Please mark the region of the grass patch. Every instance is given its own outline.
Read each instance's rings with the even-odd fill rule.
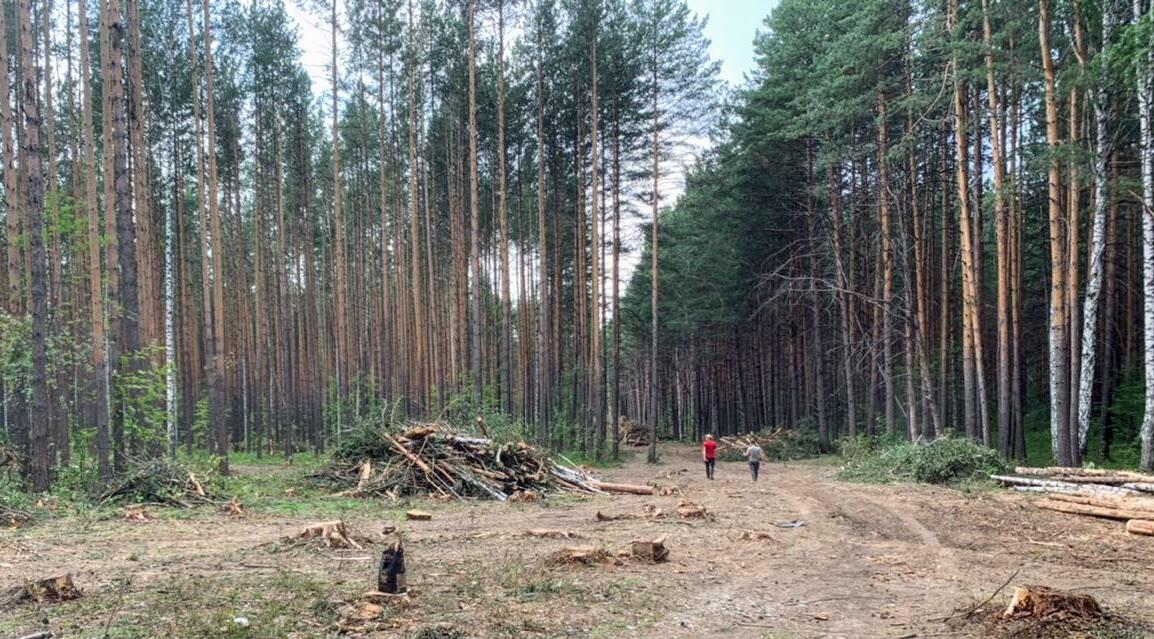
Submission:
[[[1008,468],[995,451],[965,439],[944,437],[927,443],[909,443],[905,442],[882,444],[864,441],[848,442],[842,447],[845,463],[837,476],[840,480],[868,483],[883,483],[902,481],[938,484],[967,484],[984,481],[990,474],[1004,473]]]

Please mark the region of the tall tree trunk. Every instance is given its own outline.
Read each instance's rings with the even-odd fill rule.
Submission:
[[[1076,456],[1079,460],[1086,451],[1090,422],[1092,392],[1095,375],[1098,310],[1098,304],[1103,279],[1107,209],[1110,201],[1108,165],[1113,151],[1113,97],[1103,81],[1091,94],[1096,124],[1096,151],[1093,168],[1094,176],[1094,214],[1091,238],[1089,268],[1083,307],[1081,362],[1079,373],[1077,423]],[[1107,0],[1102,7],[1103,50],[1108,50],[1112,41],[1116,23],[1117,8],[1115,1]]]
[[[91,90],[91,67],[88,40],[87,2],[78,2],[78,10],[81,83],[83,138],[83,172],[85,188],[83,204],[87,220],[89,305],[92,347],[91,355],[92,377],[92,403],[99,476],[102,481],[107,481],[112,477],[108,454],[111,399],[109,393],[109,371],[105,330],[105,303],[102,279],[100,219],[97,195],[97,176]],[[4,27],[0,21],[0,33]]]
[[[1136,69],[1140,130],[1139,148],[1142,183],[1142,205],[1145,210],[1141,213],[1143,245],[1142,268],[1143,295],[1144,359],[1146,385],[1145,396],[1145,411],[1140,433],[1141,447],[1140,468],[1145,471],[1154,470],[1154,132],[1151,127],[1151,109],[1154,102],[1154,82],[1150,79],[1154,70],[1154,48],[1149,48],[1145,60],[1139,55],[1136,60]],[[1143,19],[1142,0],[1133,0],[1134,22],[1138,23]]]
[[[205,106],[207,150],[206,154],[207,174],[207,186],[205,196],[208,202],[209,223],[211,227],[212,295],[214,312],[212,318],[212,366],[210,378],[210,415],[214,453],[218,458],[218,471],[225,475],[229,473],[228,455],[230,443],[230,430],[228,425],[225,388],[227,368],[224,350],[224,266],[222,228],[218,197],[214,79],[212,48],[212,37],[209,0],[202,0],[202,23],[204,48]],[[207,254],[202,259],[211,259]]]
[[[1050,353],[1050,391],[1052,452],[1056,465],[1068,466],[1073,464],[1069,427],[1069,333],[1068,328],[1069,316],[1066,278],[1067,272],[1065,220],[1061,198],[1061,179],[1058,147],[1060,143],[1057,100],[1055,84],[1055,68],[1050,41],[1052,0],[1039,0],[1039,37],[1044,76],[1047,135],[1050,156],[1048,182],[1051,271],[1050,329],[1049,333]],[[1151,400],[1154,407],[1154,395]]]
[[[479,408],[483,398],[483,386],[481,352],[481,297],[480,240],[479,215],[478,156],[476,87],[475,0],[468,0],[468,125],[469,129],[470,213],[470,274],[471,280],[470,293],[470,331],[471,369],[474,404]]]
[[[28,247],[31,263],[29,296],[31,304],[31,374],[29,380],[31,395],[29,410],[29,451],[31,488],[37,492],[48,490],[51,482],[49,448],[47,357],[48,323],[49,316],[47,259],[45,244],[43,152],[40,139],[41,120],[38,105],[37,76],[33,45],[33,23],[29,0],[16,0],[16,21],[20,31],[19,46],[24,121],[21,160],[25,182],[24,203],[27,207],[27,226]]]

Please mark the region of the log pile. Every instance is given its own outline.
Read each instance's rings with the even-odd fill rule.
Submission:
[[[1062,467],[1049,467],[1043,468],[1017,467],[1014,475],[992,475],[991,479],[1016,491],[1038,494],[1043,498],[1034,503],[1039,508],[1064,513],[1126,522],[1126,531],[1132,534],[1154,536],[1154,494],[1147,487],[1154,488],[1154,476],[1127,471]]]
[[[523,442],[498,445],[488,438],[459,434],[437,425],[415,425],[401,433],[379,432],[356,448],[347,448],[339,452],[330,466],[314,477],[333,487],[343,488],[342,495],[398,497],[408,495],[430,495],[453,499],[472,497],[505,501],[515,494],[565,491],[603,493],[597,482],[583,471],[559,464],[537,449]]]

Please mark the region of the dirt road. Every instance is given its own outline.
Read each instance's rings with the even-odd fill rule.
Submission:
[[[412,596],[407,604],[387,609],[370,637],[604,637],[871,638],[983,636],[980,630],[951,629],[939,620],[986,598],[1016,571],[1016,584],[1038,584],[1090,593],[1109,608],[1139,619],[1154,620],[1154,539],[1127,537],[1118,524],[1036,510],[1022,496],[1001,492],[970,493],[924,486],[865,486],[834,481],[832,465],[774,464],[763,467],[761,482],[751,483],[743,463],[721,463],[715,481],[706,481],[696,448],[669,446],[656,467],[637,460],[602,475],[608,480],[676,487],[680,496],[561,497],[528,504],[412,502],[434,516],[429,522],[400,522],[406,504],[366,503],[341,514],[353,530],[372,536],[388,523],[405,529]],[[333,513],[252,511],[246,518],[232,519],[207,511],[143,523],[77,518],[0,535],[0,588],[30,577],[71,571],[87,595],[75,602],[0,612],[0,638],[50,626],[64,637],[92,636],[107,627],[109,637],[332,637],[349,601],[374,585],[374,549],[344,551],[284,550],[276,542],[310,522],[334,517]],[[564,545],[591,544],[616,552],[635,538],[667,535],[671,561],[654,566],[626,560],[619,565],[554,566],[544,558]],[[685,499],[705,505],[714,519],[702,521],[668,517],[599,521],[596,515],[639,514],[650,504],[669,514]],[[576,531],[582,540],[553,540],[524,537],[529,527]],[[772,539],[743,540],[745,531],[768,533]],[[804,523],[796,528],[777,527],[786,522]]]

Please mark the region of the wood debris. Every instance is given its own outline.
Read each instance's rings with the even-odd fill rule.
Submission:
[[[743,541],[765,541],[778,542],[770,533],[759,531],[746,530],[739,535],[739,539]]]
[[[320,522],[306,526],[294,537],[282,540],[291,545],[298,545],[303,542],[311,542],[315,540],[328,549],[362,549],[363,547],[350,533],[344,520],[334,520],[332,521]]]
[[[101,502],[124,501],[186,507],[190,507],[197,504],[212,504],[217,502],[205,487],[203,482],[192,472],[183,466],[166,459],[148,460],[131,462],[128,470],[101,495]]]
[[[437,424],[417,424],[400,433],[380,431],[364,436],[354,445],[338,452],[333,463],[326,469],[313,477],[331,486],[344,488],[338,494],[343,495],[396,497],[407,495],[428,495],[451,499],[475,497],[505,501],[520,493],[518,500],[531,500],[530,494],[539,495],[553,491],[567,491],[600,493],[595,481],[583,471],[559,464],[534,447],[524,442],[497,444],[487,437],[474,437],[454,432]]]
[[[531,529],[524,532],[524,536],[549,539],[575,539],[582,538],[582,535],[574,531],[551,529]]]
[[[410,520],[421,521],[427,521],[432,519],[432,514],[425,511],[415,510],[411,510],[406,512],[406,518]]]
[[[30,602],[37,603],[54,603],[78,599],[83,594],[75,585],[70,574],[58,576],[31,581],[19,586],[0,592],[0,609]]]
[[[1024,617],[1042,619],[1055,617],[1087,619],[1096,619],[1103,616],[1103,612],[1097,601],[1090,595],[1065,592],[1041,586],[1022,586],[1014,588],[1014,594],[1009,605],[1002,614],[1003,618],[1020,618]]]
[[[232,518],[239,517],[243,517],[246,513],[242,506],[235,497],[234,497],[221,508],[221,512]]]
[[[680,517],[688,519],[710,519],[712,516],[703,505],[688,501],[682,501],[677,507],[676,512]]]
[[[153,519],[152,514],[141,505],[132,505],[125,508],[122,514],[122,520],[127,522],[142,523],[147,522]]]

